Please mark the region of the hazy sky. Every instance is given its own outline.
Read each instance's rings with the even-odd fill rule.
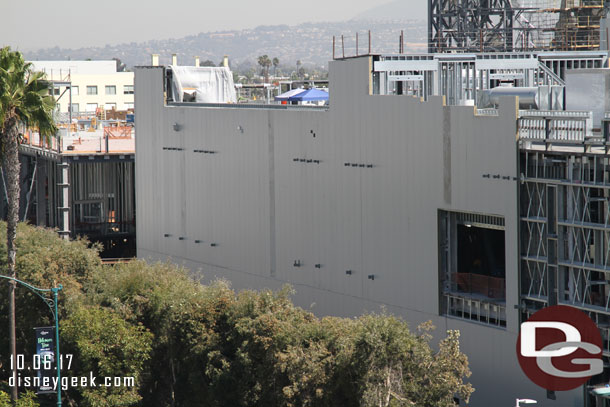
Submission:
[[[293,1],[287,0],[224,0],[217,1],[195,0],[172,0],[168,1],[148,0],[0,0],[0,12],[2,16],[0,27],[0,46],[7,45],[23,51],[56,46],[68,48],[143,41],[151,39],[177,38],[201,32],[255,27],[259,25],[294,24],[310,22],[347,20],[366,10],[389,2],[390,0],[322,0]]]

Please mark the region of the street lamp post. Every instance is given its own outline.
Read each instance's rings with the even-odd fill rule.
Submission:
[[[64,288],[60,283],[57,287],[46,289],[39,288],[12,277],[0,275],[1,278],[13,281],[24,286],[42,299],[49,308],[54,318],[55,330],[55,356],[57,376],[57,407],[61,407],[62,404],[61,399],[61,361],[59,343],[59,329],[58,322],[59,318],[58,311],[58,292]],[[15,373],[13,370],[13,376]]]

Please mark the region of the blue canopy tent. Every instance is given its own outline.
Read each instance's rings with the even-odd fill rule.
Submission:
[[[275,101],[285,101],[289,100],[289,98],[297,95],[305,91],[305,89],[301,88],[297,88],[299,89],[293,89],[274,97]]]
[[[296,101],[300,102],[307,101],[328,101],[329,97],[328,92],[316,88],[312,88],[298,94],[294,96],[289,97],[287,101]]]

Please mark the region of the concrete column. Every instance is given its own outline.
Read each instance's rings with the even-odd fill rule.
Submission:
[[[200,58],[199,56],[195,56],[195,67],[200,67]]]
[[[176,66],[178,65],[177,60],[177,54],[172,54],[172,65]]]
[[[159,66],[159,54],[152,54],[151,57],[151,65],[154,66]]]

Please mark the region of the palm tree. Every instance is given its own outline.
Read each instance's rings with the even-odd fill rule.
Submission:
[[[264,83],[268,82],[269,68],[271,66],[272,62],[270,58],[265,54],[266,55],[259,56],[258,59],[258,63],[262,68],[262,73],[264,76]]]
[[[279,65],[279,59],[276,57],[274,57],[272,61],[272,63],[274,67],[274,77],[277,77],[277,68]]]
[[[55,103],[53,97],[49,95],[49,84],[44,79],[44,74],[39,72],[32,72],[32,64],[26,63],[20,52],[12,52],[9,47],[5,47],[0,50],[0,156],[3,160],[7,179],[6,184],[8,203],[7,230],[8,276],[16,279],[16,251],[15,242],[19,208],[20,186],[19,182],[20,166],[18,153],[20,140],[22,136],[19,131],[20,124],[29,127],[37,127],[41,136],[47,138],[56,133],[57,129],[54,123],[53,114]],[[15,282],[11,281],[9,285],[9,329],[11,353],[16,361],[15,308]],[[13,400],[17,400],[17,387],[13,386],[12,391]],[[14,364],[13,376],[17,374]]]

